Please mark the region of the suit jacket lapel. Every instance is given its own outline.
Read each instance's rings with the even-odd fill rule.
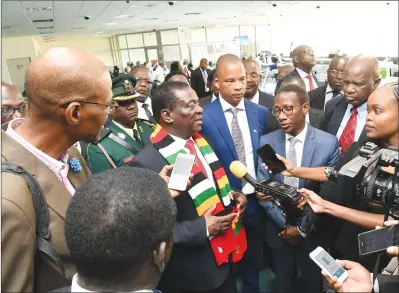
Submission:
[[[259,147],[259,137],[260,137],[258,125],[259,125],[258,118],[258,113],[254,104],[245,99],[244,101],[248,123],[252,146],[253,148],[253,157],[255,168],[256,170],[257,166],[257,158],[256,151]]]
[[[314,129],[309,124],[307,132],[303,149],[301,167],[310,167],[312,162],[313,154],[315,149],[314,134]],[[299,182],[299,188],[304,188],[306,184],[306,180],[304,179],[300,179]]]
[[[276,154],[277,154],[285,158],[286,156],[285,136],[285,133],[280,129],[277,134],[276,146],[275,150]],[[274,175],[275,180],[279,182],[284,182],[284,176],[280,174],[275,174],[277,175]]]
[[[331,120],[333,123],[333,133],[336,135],[338,131],[340,125],[345,114],[348,104],[344,96],[343,99],[336,104],[336,108],[333,115],[332,114]]]
[[[222,137],[225,141],[235,159],[238,160],[238,156],[237,155],[232,137],[226,121],[224,113],[221,105],[219,99],[217,99],[213,103],[209,104],[208,109],[210,109],[209,114],[215,125]]]
[[[68,178],[70,182],[74,187],[75,189],[79,187],[80,185],[84,183],[91,174],[91,173],[86,164],[83,158],[80,153],[75,147],[71,147],[70,150],[70,154],[68,160],[68,165],[70,166],[70,159],[75,158],[79,160],[83,169],[79,172],[76,172],[70,167],[69,166],[68,174]]]

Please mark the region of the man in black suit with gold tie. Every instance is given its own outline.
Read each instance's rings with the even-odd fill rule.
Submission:
[[[312,108],[318,109],[323,111],[327,102],[338,95],[343,93],[343,77],[345,68],[349,60],[346,56],[335,56],[330,62],[329,67],[327,71],[327,84],[309,92],[310,104]]]
[[[208,60],[204,58],[200,60],[200,66],[195,70],[192,72],[191,79],[191,87],[193,88],[197,95],[199,99],[206,97],[211,94],[210,93],[210,89],[207,87],[207,83],[208,77],[211,72],[208,68],[207,70],[208,64]]]

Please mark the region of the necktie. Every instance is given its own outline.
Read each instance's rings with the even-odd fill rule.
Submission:
[[[235,108],[231,108],[231,113],[232,111],[233,117],[231,127],[232,136],[236,151],[239,161],[243,163],[245,165],[247,165],[246,160],[244,142],[243,136],[240,128],[238,123],[237,114],[239,110],[239,109]],[[242,180],[242,187],[246,184],[246,180]]]
[[[287,158],[294,166],[297,166],[297,157],[295,147],[295,143],[299,141],[294,137],[292,137],[287,140],[290,142],[290,147],[288,151]],[[285,176],[284,179],[284,183],[291,186],[296,188],[298,187],[299,179],[300,178],[294,177]]]
[[[136,141],[139,145],[143,147],[144,146],[143,143],[140,138],[137,130],[135,129],[133,129],[133,136]]]
[[[202,72],[205,86],[205,91],[207,92],[209,90],[207,86],[207,83],[208,75],[206,70],[202,70],[201,68]]]
[[[354,107],[351,110],[351,115],[347,123],[339,140],[339,144],[341,147],[341,154],[343,154],[351,145],[354,141],[355,139],[355,135],[357,124],[357,109],[358,108]]]
[[[309,85],[310,91],[315,89],[314,88],[314,87],[312,74],[308,74],[307,77],[309,80]]]
[[[154,124],[156,124],[155,120],[152,115],[149,109],[149,105],[147,104],[143,104],[142,106],[144,109],[149,121]]]
[[[340,94],[342,92],[334,90],[333,93],[333,98]]]
[[[207,176],[208,178],[206,170],[204,166],[198,156],[194,146],[194,142],[193,141],[189,139],[186,143],[185,146],[190,152],[190,154],[195,156],[195,158],[193,172],[194,174],[194,170],[198,170],[202,172],[206,178]]]

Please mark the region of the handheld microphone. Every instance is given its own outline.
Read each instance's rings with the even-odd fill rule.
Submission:
[[[243,179],[247,181],[248,183],[254,187],[256,187],[258,184],[254,178],[248,174],[248,170],[247,168],[242,162],[238,161],[233,161],[230,165],[230,170],[234,176],[238,178],[239,179]]]

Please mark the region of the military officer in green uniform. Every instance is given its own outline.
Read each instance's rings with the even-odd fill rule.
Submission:
[[[98,142],[94,144],[89,144],[85,146],[88,149],[82,151],[92,172],[97,173],[108,169],[127,166],[129,162],[133,160],[135,155],[146,145],[150,143],[150,138],[155,126],[148,121],[142,119],[138,119],[138,108],[136,98],[141,95],[133,90],[136,83],[135,78],[129,75],[120,75],[112,80],[113,102],[110,111],[110,119],[108,119],[101,134]]]

